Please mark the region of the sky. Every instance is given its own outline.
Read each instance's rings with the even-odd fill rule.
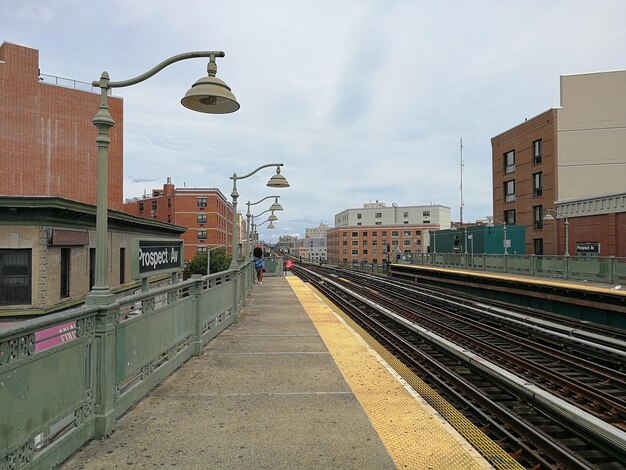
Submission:
[[[459,221],[462,194],[464,223],[492,215],[491,138],[548,109],[559,106],[559,76],[626,68],[626,1],[620,0],[477,0],[473,1],[431,0],[229,0],[110,0],[102,3],[79,0],[0,0],[0,40],[39,49],[40,73],[91,82],[107,71],[114,82],[138,76],[173,55],[196,50],[222,50],[227,56],[217,59],[217,76],[230,86],[242,108],[233,114],[215,115],[193,112],[181,106],[179,101],[194,81],[207,74],[205,58],[176,62],[143,83],[113,91],[124,100],[124,197],[132,198],[161,187],[169,176],[177,187],[218,187],[230,201],[233,174],[244,175],[267,163],[284,163],[281,169],[291,186],[283,190],[265,187],[275,170],[269,167],[237,182],[240,212],[246,213],[245,204],[276,194],[285,210],[277,214],[276,230],[259,229],[261,239],[275,243],[282,234],[304,236],[305,228],[325,223],[332,227],[336,213],[377,201],[400,206],[438,204],[450,207],[453,220]],[[269,199],[251,208],[254,215],[265,211],[273,201]]]

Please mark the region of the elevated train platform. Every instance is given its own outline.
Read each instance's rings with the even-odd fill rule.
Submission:
[[[527,276],[518,274],[489,272],[458,268],[437,267],[402,263],[390,265],[389,276],[426,284],[434,285],[507,302],[560,314],[573,318],[602,324],[618,328],[626,328],[626,286],[618,285]]]
[[[419,396],[419,380],[401,378],[368,339],[358,334],[358,329],[306,284],[294,276],[266,278],[262,285],[255,285],[237,323],[208,343],[202,355],[192,358],[120,419],[113,434],[103,441],[91,441],[62,465],[62,469],[154,468],[171,467],[190,469],[225,468],[261,468],[284,469],[304,468],[379,469],[482,469],[493,468],[481,455],[485,455],[500,468],[520,468],[508,455],[468,422],[461,425],[479,452]]]

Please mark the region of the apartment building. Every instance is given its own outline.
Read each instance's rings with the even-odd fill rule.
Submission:
[[[0,176],[0,194],[16,196],[40,196],[61,197],[89,204],[96,204],[97,159],[96,128],[91,122],[99,107],[100,91],[92,88],[90,83],[42,74],[39,68],[39,50],[5,42],[0,47]],[[109,97],[110,112],[116,124],[110,131],[108,207],[121,211],[123,195],[123,102],[121,98]]]
[[[218,188],[176,188],[169,177],[161,189],[153,189],[151,194],[138,198],[129,199],[124,203],[123,211],[140,217],[149,218],[185,227],[188,229],[182,236],[184,244],[185,261],[191,260],[196,253],[206,253],[209,248],[224,245],[232,245],[232,219],[233,209],[231,204]],[[240,231],[239,241],[246,241],[246,229],[240,217],[239,225]]]
[[[318,227],[305,228],[305,239],[316,238],[326,238],[328,229],[328,224],[320,223]]]
[[[593,246],[596,254],[626,256],[626,216],[621,205],[626,185],[626,71],[617,71],[565,76],[560,77],[561,106],[546,111],[492,138],[493,205],[496,222],[526,226],[526,253],[554,255],[585,253]],[[556,220],[545,220],[547,214],[556,216]]]
[[[410,206],[400,206],[395,203],[389,206],[382,202],[377,201],[373,203],[364,203],[362,208],[345,210],[335,216],[335,227],[383,226],[402,225],[410,225],[414,226],[423,225],[434,225],[439,226],[443,229],[450,228],[451,219],[449,207],[438,205]]]

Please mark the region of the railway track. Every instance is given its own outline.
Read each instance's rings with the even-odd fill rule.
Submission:
[[[421,290],[414,285],[364,274],[323,268],[305,269],[298,267],[293,271],[321,291],[420,377],[485,432],[525,468],[579,468],[622,469],[626,464],[626,378],[623,371],[626,363],[626,345],[615,332],[606,338],[598,328],[582,330],[577,324],[561,325],[557,318],[533,317],[531,313],[447,293],[435,292],[430,288]]]

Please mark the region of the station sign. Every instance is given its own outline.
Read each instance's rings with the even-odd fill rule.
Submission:
[[[290,269],[294,267],[294,263],[291,259],[287,259],[289,260],[286,260],[285,265],[286,269]]]
[[[177,240],[133,239],[131,253],[132,259],[131,268],[133,280],[143,278],[157,274],[171,273],[181,271],[184,267],[183,244],[183,240]]]
[[[594,242],[576,242],[576,252],[579,253],[586,253],[599,254],[600,252],[600,243]]]

